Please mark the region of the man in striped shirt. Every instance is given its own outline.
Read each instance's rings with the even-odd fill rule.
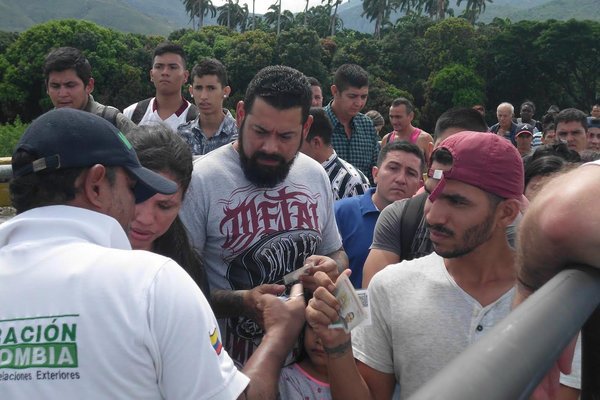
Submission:
[[[331,139],[333,128],[331,121],[322,108],[312,107],[310,113],[313,117],[313,122],[306,139],[302,144],[301,151],[323,165],[329,177],[334,197],[334,200],[363,194],[370,186],[369,180],[364,174],[349,163],[339,157],[333,148],[331,143]]]

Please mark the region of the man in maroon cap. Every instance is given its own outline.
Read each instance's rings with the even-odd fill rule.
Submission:
[[[506,239],[505,230],[518,214],[523,190],[523,169],[520,155],[510,142],[497,135],[475,132],[461,132],[446,139],[432,155],[432,163],[425,187],[429,195],[425,208],[425,214],[435,252],[425,257],[389,266],[375,275],[368,288],[372,326],[358,326],[351,336],[338,329],[329,329],[328,325],[337,319],[338,302],[331,292],[333,284],[325,275],[315,275],[322,285],[315,291],[307,309],[307,321],[320,339],[328,356],[328,370],[332,393],[340,398],[349,399],[391,398],[395,385],[399,383],[401,400],[407,398],[454,358],[509,313],[516,282],[515,256]]]

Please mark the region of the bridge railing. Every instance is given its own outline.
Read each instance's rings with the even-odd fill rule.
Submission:
[[[457,357],[414,395],[409,400],[430,400],[434,399],[455,400],[500,400],[527,399],[566,346],[582,327],[582,400],[600,399],[600,292],[600,271],[590,267],[576,267],[563,271],[532,295],[482,338]]]

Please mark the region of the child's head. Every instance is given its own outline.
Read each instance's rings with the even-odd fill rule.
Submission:
[[[326,366],[327,360],[321,341],[318,337],[314,332],[312,327],[306,322],[303,334],[303,339],[301,352],[300,352],[298,361],[302,361],[302,359],[306,359],[307,357],[314,366]]]

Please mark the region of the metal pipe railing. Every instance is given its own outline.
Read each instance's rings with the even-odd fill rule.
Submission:
[[[600,313],[597,309],[600,299],[600,271],[590,267],[576,267],[561,272],[514,310],[487,334],[457,357],[416,393],[409,400],[478,400],[484,398],[490,400],[527,399],[566,346],[589,318],[583,332],[582,345],[582,400],[600,399]]]

